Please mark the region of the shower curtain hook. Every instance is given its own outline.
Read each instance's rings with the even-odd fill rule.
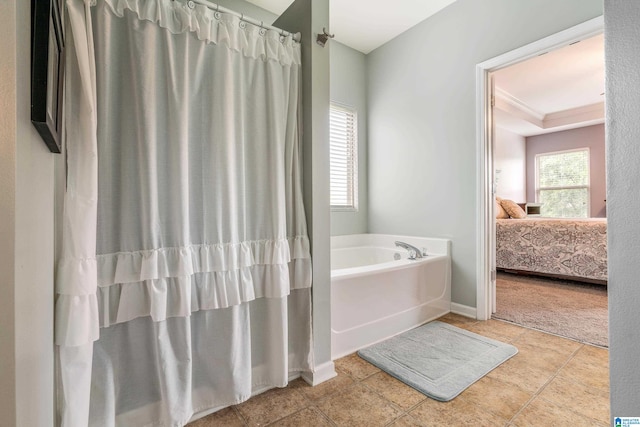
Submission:
[[[318,34],[317,36],[317,40],[316,41],[319,46],[324,47],[328,39],[333,39],[335,36],[335,34],[331,34],[327,32],[325,27],[323,27],[322,34]]]

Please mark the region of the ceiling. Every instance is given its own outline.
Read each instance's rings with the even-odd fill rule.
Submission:
[[[495,72],[496,100],[494,115],[496,126],[502,127],[524,136],[529,136],[591,125],[604,122],[604,37],[600,35],[538,56]],[[396,0],[391,7],[380,0],[332,0],[330,4],[330,25],[329,32],[334,34],[337,41],[366,54],[382,45],[456,1],[452,0]],[[277,15],[281,15],[294,0],[246,0]]]
[[[585,126],[604,122],[604,35],[598,35],[513,65],[493,73],[496,90],[496,105],[494,111],[496,125],[510,130],[524,136],[528,136]]]
[[[388,1],[374,0],[335,0],[330,2],[330,28],[328,32],[335,34],[335,39],[341,43],[366,54],[385,43],[454,2],[456,0],[395,0],[391,5]],[[247,0],[250,2],[277,15],[281,14],[294,0]]]

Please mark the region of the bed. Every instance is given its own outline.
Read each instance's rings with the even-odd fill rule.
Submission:
[[[579,219],[535,218],[528,217],[521,219],[496,219],[496,265],[498,269],[515,272],[542,275],[593,283],[607,284],[607,239],[606,234],[607,224],[605,218]]]

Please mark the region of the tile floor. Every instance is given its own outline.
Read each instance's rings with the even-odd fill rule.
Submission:
[[[310,387],[300,379],[293,381],[287,388],[270,390],[243,403],[223,410],[190,424],[189,427],[232,426],[368,426],[511,426],[609,426],[609,399],[608,354],[607,350],[495,320],[481,322],[449,313],[440,320],[485,336],[513,344],[519,349],[518,354],[474,384],[452,401],[444,403],[430,399],[395,379],[353,354],[336,361],[337,377],[315,387]]]

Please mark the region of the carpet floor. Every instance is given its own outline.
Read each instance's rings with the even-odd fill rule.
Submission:
[[[586,284],[576,282],[524,276],[498,272],[496,284],[496,312],[493,317],[527,327],[569,338],[585,343],[608,348],[608,319],[607,286]]]

